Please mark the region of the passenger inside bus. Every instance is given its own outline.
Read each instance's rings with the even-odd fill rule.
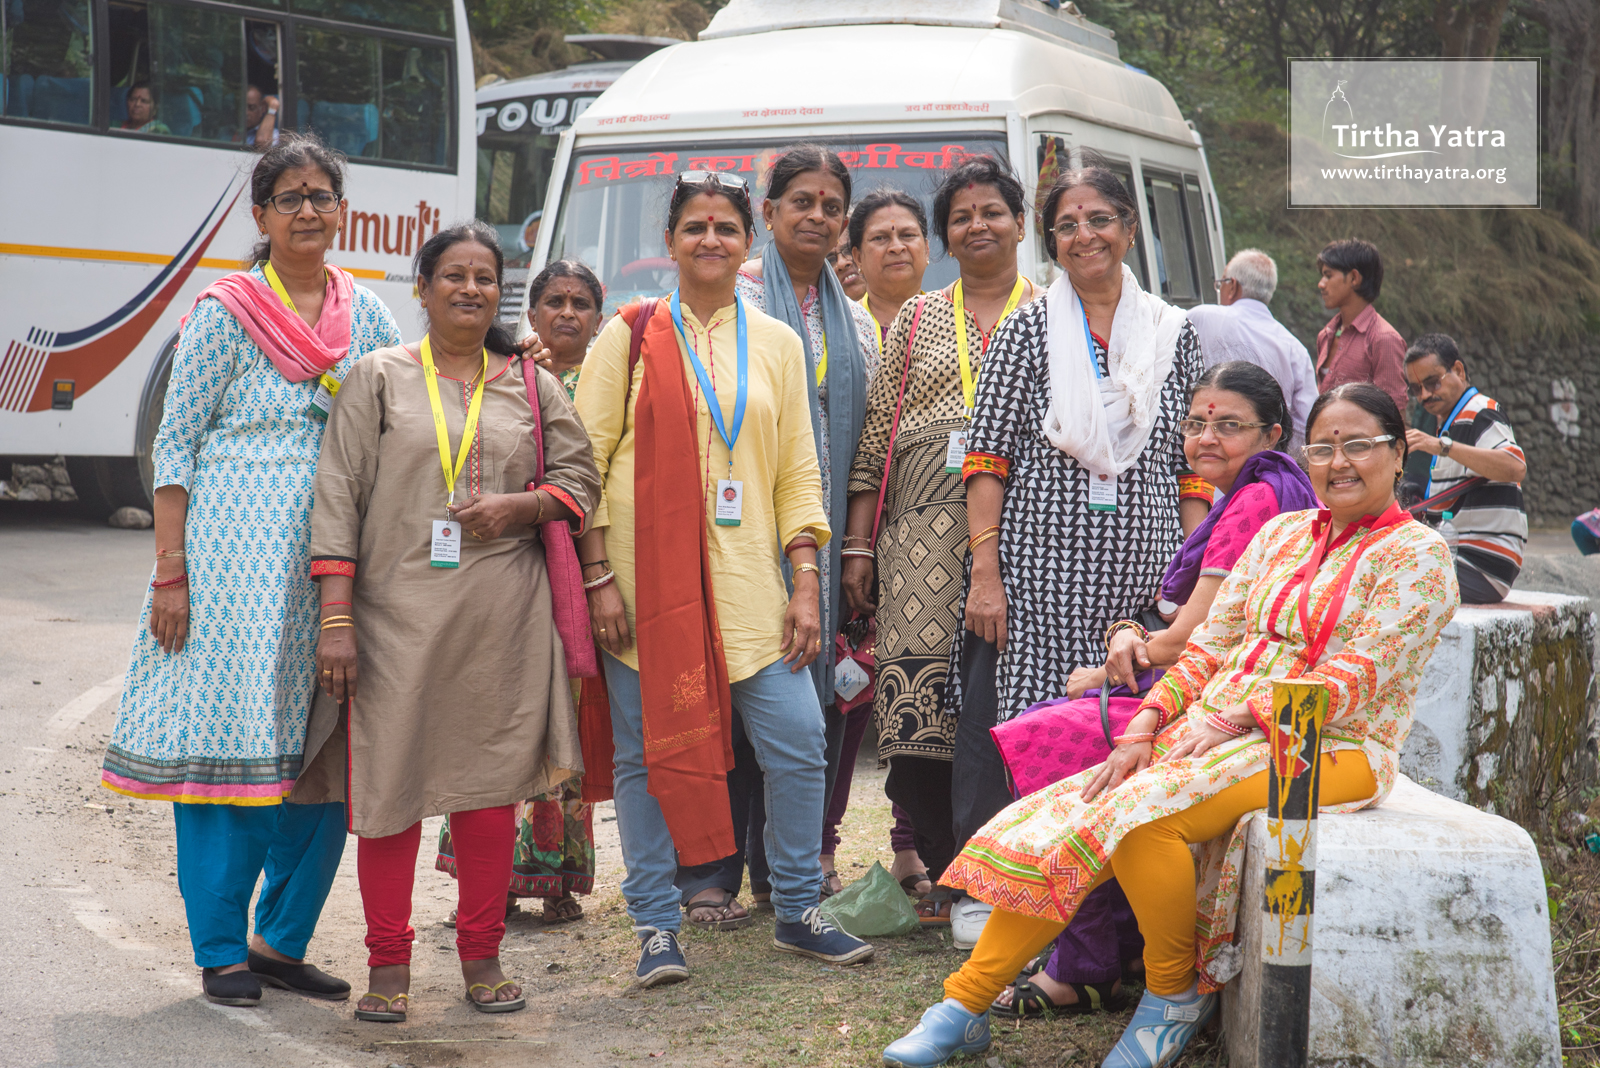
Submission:
[[[259,144],[263,147],[278,142],[277,118],[280,104],[277,97],[266,93],[254,83],[247,89],[245,99],[245,128],[234,135],[234,140],[253,147]]]
[[[156,105],[150,85],[147,81],[140,81],[128,88],[125,103],[127,117],[120,128],[131,132],[153,134],[170,134],[171,130],[156,117]]]
[[[0,111],[9,116],[84,125],[91,121],[91,81],[93,62],[90,47],[92,18],[87,0],[5,0],[5,18],[0,21],[0,52],[5,55],[4,76],[0,83]]]

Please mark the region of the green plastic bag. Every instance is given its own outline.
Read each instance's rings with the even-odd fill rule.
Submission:
[[[862,937],[902,935],[918,930],[921,926],[919,918],[904,890],[880,864],[875,862],[864,876],[820,904],[821,912],[834,925],[852,935]]]

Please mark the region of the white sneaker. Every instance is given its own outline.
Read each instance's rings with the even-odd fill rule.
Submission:
[[[968,896],[960,899],[954,903],[951,913],[951,929],[953,943],[956,949],[971,950],[975,947],[993,910],[993,906]]]

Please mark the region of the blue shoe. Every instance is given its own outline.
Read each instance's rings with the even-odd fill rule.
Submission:
[[[932,1068],[945,1064],[953,1057],[982,1053],[991,1045],[989,1013],[973,1014],[955,1001],[948,999],[925,1010],[919,1023],[910,1033],[890,1044],[883,1052],[884,1064],[890,1068]]]
[[[647,926],[634,927],[635,934],[645,936],[642,942],[641,953],[636,970],[636,978],[642,989],[682,981],[689,977],[689,971],[675,932]]]
[[[839,965],[849,965],[870,959],[876,951],[871,944],[838,929],[822,916],[818,907],[814,906],[804,911],[800,922],[776,922],[774,945],[779,950]]]
[[[1175,1061],[1191,1039],[1217,1010],[1218,995],[1214,993],[1176,999],[1162,997],[1147,990],[1120,1040],[1104,1061],[1102,1068],[1157,1068]]]

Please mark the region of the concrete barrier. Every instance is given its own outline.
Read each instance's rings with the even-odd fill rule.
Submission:
[[[1599,783],[1600,693],[1596,686],[1596,619],[1585,598],[1513,589],[1510,601],[1490,606],[1462,606],[1442,634],[1419,687],[1413,728],[1401,755],[1401,769],[1419,783],[1443,795],[1537,828],[1549,819],[1552,802]]]
[[[1382,807],[1319,818],[1309,1054],[1309,1064],[1321,1068],[1560,1068],[1561,1054],[1546,895],[1540,861],[1529,834],[1514,823],[1435,794],[1402,777]],[[1257,1046],[1261,960],[1263,860],[1267,851],[1265,811],[1256,813],[1250,824],[1236,936],[1244,961],[1243,972],[1223,989],[1223,1023],[1231,1068],[1259,1068]]]

